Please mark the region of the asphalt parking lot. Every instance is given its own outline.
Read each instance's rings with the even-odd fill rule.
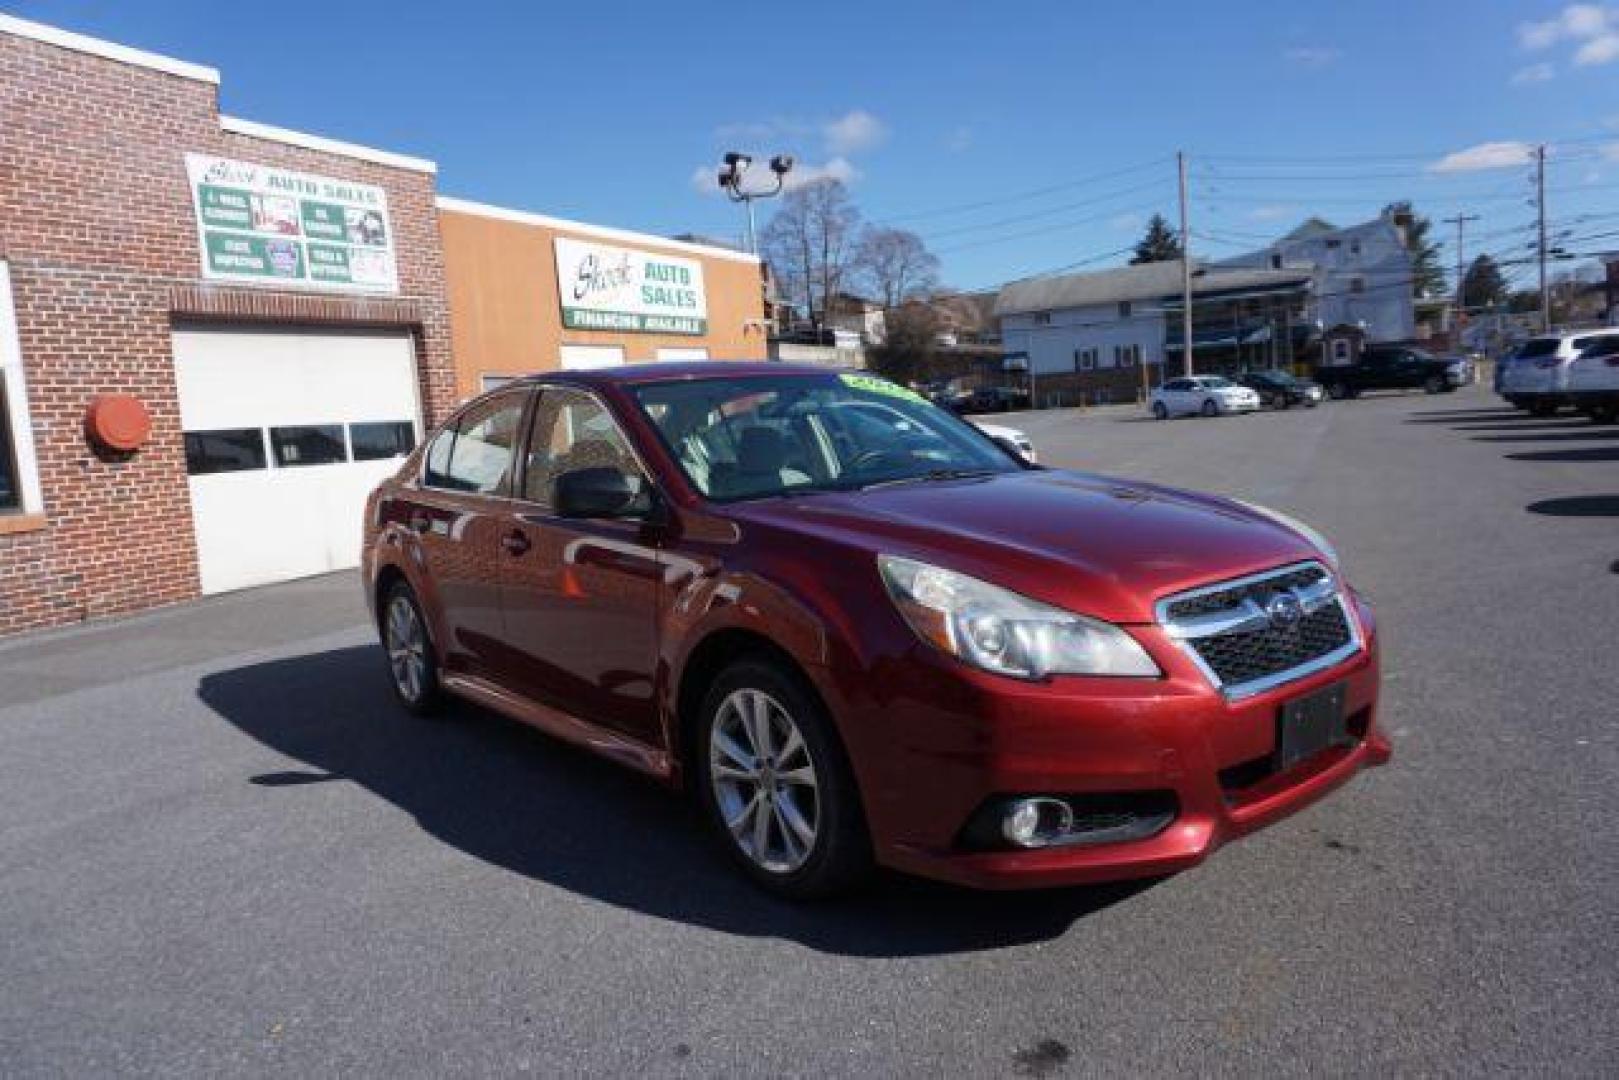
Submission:
[[[0,1059],[7,1074],[740,1074],[1543,1073],[1611,1075],[1619,1068],[1619,847],[1610,831],[1619,807],[1619,428],[1514,415],[1479,387],[1448,396],[1387,395],[1276,414],[1156,423],[1126,409],[1016,415],[1048,462],[1240,495],[1306,517],[1338,542],[1350,577],[1377,605],[1385,648],[1385,716],[1397,761],[1185,875],[1145,886],[988,896],[894,878],[843,904],[793,908],[756,893],[726,866],[681,802],[627,774],[467,706],[450,722],[413,721],[394,708],[351,575],[238,594],[125,621],[0,642]]]

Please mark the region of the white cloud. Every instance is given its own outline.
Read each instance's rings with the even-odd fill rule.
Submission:
[[[823,126],[822,133],[828,152],[834,155],[847,155],[869,149],[881,143],[887,136],[887,127],[876,116],[865,110],[856,108],[828,122]]]
[[[1555,66],[1547,61],[1530,65],[1515,72],[1512,76],[1510,82],[1515,85],[1523,85],[1547,82],[1555,78]]]
[[[1110,218],[1108,223],[1111,228],[1120,231],[1134,231],[1143,227],[1145,222],[1141,214],[1133,212],[1126,212]]]
[[[1299,66],[1316,68],[1330,66],[1343,56],[1341,50],[1328,46],[1297,46],[1284,50],[1283,57],[1288,62]]]
[[[1528,163],[1531,159],[1533,151],[1529,144],[1518,141],[1501,141],[1484,143],[1449,154],[1428,166],[1428,171],[1434,173],[1459,173],[1520,166]]]
[[[834,179],[846,184],[854,182],[860,178],[861,172],[844,156],[836,156],[821,164],[799,163],[786,176],[784,186],[786,190],[792,190],[825,179]]]
[[[1577,50],[1574,57],[1574,63],[1578,66],[1591,66],[1605,64],[1619,58],[1619,31],[1603,34],[1588,41]]]
[[[1295,210],[1292,206],[1281,204],[1270,204],[1257,207],[1247,213],[1247,218],[1256,221],[1275,221],[1290,217],[1294,214]]]
[[[1543,49],[1564,40],[1580,41],[1601,37],[1613,27],[1619,27],[1619,16],[1614,9],[1597,4],[1583,3],[1568,5],[1553,19],[1519,24],[1518,31],[1519,42],[1525,49]]]
[[[698,165],[693,170],[689,178],[690,187],[699,194],[707,196],[716,196],[721,194],[717,179],[719,169],[718,165]]]

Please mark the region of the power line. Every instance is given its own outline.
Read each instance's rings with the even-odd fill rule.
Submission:
[[[913,221],[961,213],[1018,202],[1107,180],[1163,166],[1170,158],[1160,157],[1155,159],[1137,164],[1072,180],[994,198],[885,217],[877,220],[881,223]]]

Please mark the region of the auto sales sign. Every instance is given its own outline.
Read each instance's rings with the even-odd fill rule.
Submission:
[[[186,161],[198,227],[203,277],[209,280],[295,286],[343,291],[398,292],[394,242],[386,195],[380,187],[200,154],[187,154]]]
[[[701,263],[688,259],[559,237],[554,242],[563,327],[573,329],[699,335],[707,332],[706,297]]]

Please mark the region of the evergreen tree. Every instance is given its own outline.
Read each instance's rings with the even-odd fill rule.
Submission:
[[[1388,204],[1382,212],[1386,217],[1406,217],[1405,234],[1405,245],[1412,261],[1412,287],[1415,298],[1435,298],[1448,294],[1446,276],[1440,261],[1438,245],[1429,239],[1432,223],[1428,218],[1416,214],[1409,199]]]
[[[1472,261],[1464,276],[1462,286],[1462,304],[1467,309],[1478,309],[1502,303],[1508,298],[1508,287],[1497,263],[1488,254],[1481,254]]]
[[[1183,249],[1181,242],[1162,215],[1155,213],[1148,224],[1146,233],[1136,247],[1129,264],[1134,265],[1155,262],[1177,260],[1182,257]]]

